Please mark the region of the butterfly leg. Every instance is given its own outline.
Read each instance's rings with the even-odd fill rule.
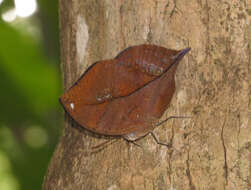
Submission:
[[[123,137],[123,138],[127,143],[131,143],[137,146],[138,147],[142,148],[143,150],[143,147],[137,143],[136,144],[135,140],[128,140],[127,138]]]
[[[106,148],[110,145],[111,145],[116,142],[119,142],[117,141],[121,139],[115,138],[117,139],[109,139],[99,144],[92,147],[90,148],[92,149],[91,154],[100,152]]]
[[[167,146],[165,147],[170,148],[171,145],[169,144],[160,142],[153,132],[150,132],[151,135],[157,144],[164,146]]]
[[[175,119],[176,118],[180,119],[184,118],[182,119],[189,118],[193,118],[189,116],[171,116],[167,118],[162,121],[161,121],[155,125],[158,126],[159,126],[166,122],[170,119]]]

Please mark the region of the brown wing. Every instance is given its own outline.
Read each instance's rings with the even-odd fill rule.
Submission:
[[[102,134],[115,135],[125,134],[129,129],[133,130],[134,126],[143,124],[152,117],[156,117],[162,114],[156,112],[156,110],[146,116],[142,116],[140,120],[129,117],[127,113],[132,113],[133,118],[142,108],[144,112],[145,107],[140,106],[140,104],[146,104],[141,101],[141,95],[135,95],[150,84],[155,82],[156,79],[166,73],[167,68],[171,65],[173,60],[169,58],[178,53],[176,51],[167,49],[160,47],[148,45],[142,45],[129,48],[118,55],[115,59],[99,62],[90,68],[72,88],[71,88],[60,98],[61,102],[66,110],[79,124],[88,129]],[[133,97],[138,100],[135,102],[129,97]],[[150,90],[148,90],[145,94],[149,94]],[[174,89],[169,92],[173,93]],[[148,95],[150,99],[152,95]]]

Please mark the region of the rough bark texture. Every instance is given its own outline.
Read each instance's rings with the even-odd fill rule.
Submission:
[[[192,119],[181,119],[171,120],[153,131],[160,140],[171,144],[170,149],[157,145],[150,135],[138,142],[143,149],[122,140],[109,146],[97,153],[91,154],[91,147],[104,141],[104,138],[98,138],[83,130],[67,117],[60,141],[52,158],[44,184],[44,189],[60,190],[65,189],[111,190],[172,189],[180,190],[193,189],[251,189],[251,49],[251,27],[250,23],[251,11],[251,1],[247,0],[129,0],[60,0],[61,46],[61,57],[65,88],[69,88],[85,69],[96,61],[112,58],[120,51],[129,46],[146,43],[156,44],[173,49],[181,49],[189,46],[193,49],[180,64],[176,74],[176,92],[169,108],[163,118],[171,115],[192,116]]]

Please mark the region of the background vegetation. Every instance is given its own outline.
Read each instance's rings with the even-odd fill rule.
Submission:
[[[57,1],[43,0],[0,0],[0,95],[0,103],[1,107],[0,112],[0,189],[7,190],[28,190],[41,189],[42,182],[51,156],[56,145],[62,122],[62,110],[58,102],[58,98],[62,92],[61,87],[59,65],[59,55],[58,18]],[[17,9],[17,2],[25,4],[35,2],[37,7],[35,12],[29,16],[21,17],[12,13]]]

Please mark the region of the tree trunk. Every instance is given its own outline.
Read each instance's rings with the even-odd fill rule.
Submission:
[[[157,137],[163,142],[170,143],[170,148],[158,145],[150,135],[137,142],[142,148],[126,142],[122,139],[95,153],[91,153],[92,147],[105,141],[104,138],[99,138],[78,126],[65,114],[65,124],[60,141],[51,160],[44,183],[43,189],[61,190],[66,189],[107,190],[175,189],[180,190],[193,189],[251,189],[251,71],[250,51],[251,35],[250,15],[251,3],[247,0],[143,0],[60,0],[61,58],[65,89],[68,89],[89,66],[96,61],[113,58],[122,50],[130,46],[147,43],[154,44],[177,50],[188,47],[193,49],[181,62],[176,73],[176,91],[169,108],[164,115],[162,119],[171,115],[180,116],[192,116],[192,119],[173,119],[154,130]]]

